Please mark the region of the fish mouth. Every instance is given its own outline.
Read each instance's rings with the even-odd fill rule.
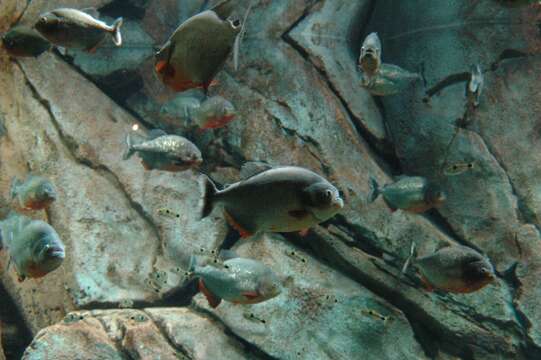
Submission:
[[[59,247],[50,247],[46,252],[47,257],[49,258],[64,259],[65,257],[65,250]]]

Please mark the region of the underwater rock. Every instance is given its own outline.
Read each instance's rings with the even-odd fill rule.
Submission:
[[[162,308],[139,311],[133,310],[99,310],[71,313],[61,322],[40,331],[23,356],[24,360],[71,359],[125,359],[126,355],[135,359],[172,359],[195,360],[230,359],[250,359],[255,358],[247,348],[232,336],[224,334],[224,326],[207,315],[185,308]]]
[[[381,299],[339,273],[318,262],[305,252],[287,243],[279,235],[264,235],[256,239],[241,244],[234,249],[240,256],[257,259],[271,267],[284,282],[284,286],[280,295],[263,303],[249,307],[236,306],[229,303],[223,303],[216,309],[211,312],[221,319],[232,331],[275,358],[284,359],[351,359],[355,358],[372,359],[423,359],[422,351],[414,339],[414,335],[404,314]],[[210,309],[201,295],[196,298],[197,305]],[[396,345],[391,347],[385,345],[392,341]]]

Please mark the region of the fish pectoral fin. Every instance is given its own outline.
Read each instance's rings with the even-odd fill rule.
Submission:
[[[221,302],[222,299],[216,296],[209,291],[204,284],[203,280],[199,278],[198,287],[199,291],[204,294],[209,304],[212,308],[214,308],[218,307]]]
[[[243,292],[242,294],[246,299],[251,300],[257,299],[259,296],[258,292],[254,291],[250,292]]]
[[[301,219],[309,215],[309,212],[303,209],[298,209],[300,210],[292,210],[288,211],[288,214],[293,217],[297,219]]]
[[[234,219],[228,212],[224,210],[224,215],[226,220],[231,227],[238,232],[239,232],[241,238],[244,238],[249,237],[253,235],[253,233],[247,230]]]

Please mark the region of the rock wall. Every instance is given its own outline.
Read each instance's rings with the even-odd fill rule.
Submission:
[[[0,180],[5,198],[11,176],[23,176],[30,171],[52,178],[59,190],[59,198],[47,212],[33,215],[50,221],[67,245],[67,259],[61,268],[39,281],[17,282],[12,271],[3,272],[1,280],[35,338],[24,355],[28,359],[118,358],[247,359],[499,359],[503,358],[532,359],[541,357],[537,276],[540,270],[538,158],[535,151],[539,137],[539,63],[541,6],[509,8],[496,1],[452,1],[445,5],[429,0],[396,1],[298,0],[254,0],[237,72],[229,62],[211,92],[232,100],[241,115],[228,128],[200,133],[189,128],[170,106],[187,98],[167,91],[152,71],[152,47],[162,43],[180,22],[207,6],[209,1],[185,0],[125,1],[8,1],[0,5],[2,31],[16,21],[30,25],[39,13],[64,5],[80,8],[97,6],[107,22],[122,14],[125,18],[122,49],[107,43],[93,55],[75,51],[46,53],[36,59],[12,60],[0,51],[0,115],[5,131],[0,140]],[[222,182],[236,181],[241,164],[248,159],[305,166],[333,180],[344,194],[348,205],[339,216],[314,229],[304,239],[296,235],[264,235],[238,243],[217,210],[206,220],[199,220],[200,176],[192,171],[174,174],[144,170],[135,157],[122,162],[125,135],[135,123],[144,128],[158,127],[187,136],[203,150],[205,169]],[[240,254],[267,262],[286,282],[281,296],[256,306],[222,305],[213,311],[191,285],[181,286],[183,260],[196,251],[232,246]],[[451,243],[468,244],[488,254],[498,270],[498,283],[468,296],[426,292],[412,273],[401,279],[400,269],[414,240],[422,256]],[[382,201],[366,203],[369,176],[384,184],[402,172],[424,175],[441,183],[449,193],[447,206],[422,216],[390,211]],[[361,86],[356,60],[362,39],[368,31],[378,31],[382,39],[384,61],[422,72],[424,83],[405,93],[386,98],[373,98]],[[478,62],[485,72],[486,84],[480,107],[469,113],[467,127],[457,127],[456,120],[465,116],[464,82],[447,84],[454,74],[466,72]],[[473,162],[473,170],[449,176],[445,170],[450,165]],[[242,15],[250,1],[238,1],[238,10]],[[171,209],[177,216],[163,216],[163,208]]]

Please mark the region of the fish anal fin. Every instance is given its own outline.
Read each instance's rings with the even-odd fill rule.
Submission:
[[[218,307],[221,302],[221,298],[217,297],[208,290],[205,285],[202,279],[199,279],[198,286],[199,291],[204,294],[209,304],[212,308],[214,308]]]
[[[303,237],[307,236],[310,230],[311,229],[308,228],[304,229],[300,231],[299,230],[299,234],[302,238]]]
[[[158,73],[163,74],[165,71],[168,65],[167,61],[163,60],[159,60],[155,65],[155,71]]]
[[[309,215],[308,211],[307,211],[303,209],[298,209],[300,210],[291,210],[287,213],[291,216],[297,219],[301,219]]]
[[[241,238],[244,238],[249,237],[253,235],[253,233],[247,230],[236,221],[228,212],[224,210],[224,215],[226,220],[231,227],[239,233]]]
[[[423,288],[428,292],[430,292],[434,291],[434,288],[425,277],[421,275],[420,277]]]
[[[249,292],[243,292],[242,294],[246,299],[251,300],[257,299],[259,296],[259,294],[257,292],[253,291],[252,292],[248,291]]]

